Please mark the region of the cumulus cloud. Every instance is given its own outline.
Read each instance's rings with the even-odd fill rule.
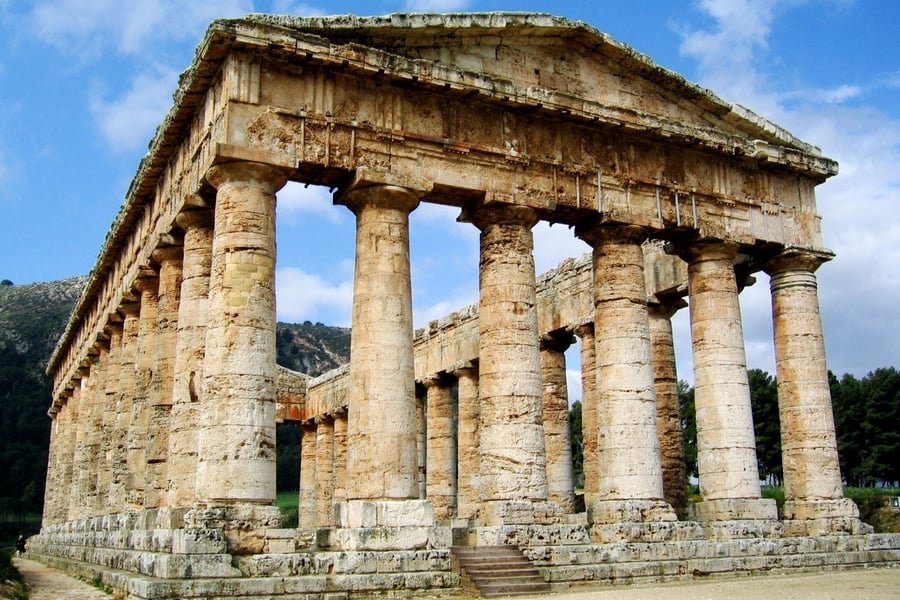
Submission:
[[[867,86],[847,82],[828,89],[775,89],[766,76],[764,52],[772,26],[780,11],[793,9],[805,2],[777,3],[770,1],[703,0],[699,5],[713,20],[710,29],[692,29],[680,26],[683,54],[698,60],[700,80],[728,98],[766,114],[804,139],[822,147],[824,154],[839,161],[841,174],[817,188],[817,205],[822,216],[825,245],[837,253],[836,259],[818,270],[819,292],[829,363],[834,372],[864,375],[868,370],[895,363],[900,353],[900,342],[884,332],[900,330],[900,313],[891,305],[900,292],[900,279],[893,276],[900,254],[896,241],[900,235],[900,216],[895,205],[900,192],[900,121],[862,102],[867,91],[890,86],[891,76]],[[759,282],[741,294],[748,364],[773,371],[771,316],[767,275],[758,274]],[[686,310],[675,320],[680,376],[690,367],[690,345],[683,342],[690,329]],[[853,8],[837,2],[838,8]],[[845,105],[853,99],[857,106]]]
[[[91,56],[110,48],[122,54],[135,55],[143,53],[152,45],[155,54],[165,50],[165,42],[180,41],[186,39],[198,39],[209,22],[217,18],[233,17],[252,11],[252,3],[247,0],[223,0],[214,3],[196,2],[182,2],[178,0],[133,0],[129,2],[114,0],[45,0],[34,5],[31,12],[31,21],[36,35],[47,42],[64,49],[77,51],[83,56]]]
[[[318,218],[332,224],[341,224],[350,223],[352,214],[345,207],[333,205],[332,195],[328,188],[320,186],[305,186],[299,183],[289,182],[277,195],[279,217],[284,217],[288,224],[294,223],[298,217],[311,216]]]
[[[163,67],[159,67],[153,71],[138,74],[131,80],[127,89],[111,97],[97,89],[90,97],[90,110],[104,138],[113,149],[119,151],[129,151],[137,149],[146,144],[152,136],[156,127],[162,120],[172,103],[171,96],[177,82],[177,72]]]
[[[350,271],[351,275],[335,283],[327,281],[321,276],[308,273],[296,267],[278,268],[276,274],[277,317],[280,321],[293,322],[301,322],[307,320],[318,321],[336,326],[349,326],[351,318],[353,282],[351,265],[350,269],[339,269],[340,272]]]

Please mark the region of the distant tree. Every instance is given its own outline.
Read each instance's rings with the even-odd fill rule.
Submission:
[[[768,373],[759,369],[750,369],[748,373],[754,428],[759,475],[772,485],[781,485],[783,478],[780,425],[777,388],[776,380]]]
[[[694,396],[694,388],[683,380],[678,380],[677,385],[677,391],[679,400],[681,420],[683,431],[683,438],[686,473],[688,477],[698,477],[697,452],[697,433]]]
[[[867,445],[863,460],[862,467],[869,485],[889,483],[893,484],[900,480],[900,424],[900,374],[895,368],[880,368],[868,374],[862,381],[862,389],[865,399],[865,420],[863,424],[863,431]]]
[[[576,401],[572,405],[569,411],[569,424],[573,467],[575,478],[580,485],[583,485],[583,445],[582,412],[582,405],[581,401]]]
[[[866,410],[862,386],[859,380],[852,375],[846,374],[839,380],[834,374],[829,372],[829,379],[838,445],[839,462],[845,482],[852,486],[864,486],[866,478],[863,463],[867,445],[863,425],[866,419]]]
[[[2,279],[4,280],[0,281],[0,286],[13,286],[14,284],[11,280],[7,279]]]

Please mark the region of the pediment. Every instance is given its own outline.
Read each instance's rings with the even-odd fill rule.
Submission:
[[[374,48],[409,60],[425,71],[455,70],[491,80],[491,85],[511,101],[535,104],[545,108],[556,107],[564,111],[678,138],[726,148],[731,143],[764,158],[797,151],[808,159],[822,159],[824,172],[835,170],[832,162],[822,158],[820,150],[746,108],[722,100],[711,91],[690,82],[678,74],[654,63],[651,59],[585,23],[545,14],[517,13],[399,14],[363,18],[352,15],[320,17],[299,17],[276,15],[249,15],[240,22],[278,27],[327,39],[330,43]]]

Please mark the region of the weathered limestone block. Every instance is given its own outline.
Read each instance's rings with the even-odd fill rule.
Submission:
[[[584,477],[583,488],[585,506],[591,506],[597,499],[599,472],[599,461],[597,457],[597,443],[598,425],[596,408],[597,398],[596,346],[593,321],[577,327],[574,332],[581,338],[580,346],[582,393],[582,431],[583,473]]]
[[[314,527],[316,523],[316,492],[317,488],[316,473],[317,444],[316,425],[313,421],[304,423],[301,427],[301,445],[300,452],[299,505],[298,509],[299,527]]]
[[[432,503],[427,500],[414,500],[382,500],[378,501],[358,500],[349,500],[338,507],[340,527],[353,528],[365,528],[417,526],[430,526],[434,524],[434,509]]]
[[[231,162],[211,167],[206,179],[217,188],[204,363],[204,382],[200,424],[197,492],[201,500],[215,502],[274,503],[275,495],[275,194],[286,182],[286,175],[280,169],[259,163]]]
[[[169,438],[168,461],[169,502],[176,506],[189,506],[196,497],[197,448],[203,376],[203,360],[205,353],[206,331],[213,234],[213,212],[207,208],[179,213],[175,221],[184,231],[182,273],[173,374],[172,405]]]
[[[761,499],[749,389],[737,286],[733,262],[737,249],[736,244],[720,242],[692,243],[682,254],[688,263],[691,328],[693,342],[699,478],[703,504],[693,506],[698,519],[705,521],[741,519],[776,519],[774,501]]]
[[[665,499],[675,511],[680,520],[685,518],[687,507],[687,496],[683,433],[680,406],[678,395],[675,357],[671,318],[679,307],[671,303],[665,305],[655,302],[648,305],[655,395],[657,406],[657,421],[664,494]]]
[[[620,522],[623,518],[643,520],[675,520],[675,512],[665,509],[660,461],[657,418],[644,273],[644,258],[641,245],[647,234],[644,229],[635,227],[586,225],[576,229],[576,234],[593,246],[597,400],[596,418],[599,470],[597,497],[590,509],[593,523]],[[634,510],[634,503],[646,501],[646,510]]]
[[[333,510],[334,490],[333,467],[335,454],[334,449],[334,420],[326,415],[316,419],[315,466],[315,525],[322,527],[333,525],[334,509]]]
[[[565,513],[574,512],[575,502],[574,492],[575,488],[569,420],[568,396],[565,353],[572,340],[571,334],[544,336],[541,340],[542,416],[545,439],[546,460],[547,464],[548,499],[560,506]]]
[[[457,491],[457,516],[467,519],[476,516],[481,499],[480,458],[480,409],[478,399],[478,376],[477,367],[469,362],[453,371],[457,378],[458,402],[458,414]]]
[[[279,528],[281,516],[279,509],[274,506],[232,505],[230,506],[213,506],[191,509],[184,515],[185,527],[189,529],[214,529],[221,530],[227,544],[227,552],[237,555],[260,553],[264,551],[266,543],[266,530]]]
[[[352,327],[349,399],[351,407],[348,424],[347,495],[348,499],[413,498],[418,497],[418,486],[411,290],[409,256],[409,214],[418,204],[418,193],[410,189],[391,185],[371,185],[349,189],[340,200],[356,213],[357,225]]]
[[[481,481],[483,500],[489,503],[493,501],[545,501],[547,497],[546,462],[541,411],[540,353],[538,343],[532,227],[538,222],[534,212],[523,207],[505,205],[479,209],[469,217],[480,230],[479,368]]]
[[[426,497],[432,502],[435,520],[445,520],[456,514],[457,494],[457,448],[454,427],[454,405],[450,381],[445,377],[434,377],[425,380],[426,394],[426,462]]]

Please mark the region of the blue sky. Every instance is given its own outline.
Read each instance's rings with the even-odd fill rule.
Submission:
[[[819,286],[830,369],[860,375],[880,366],[900,366],[900,164],[900,2],[889,0],[669,0],[521,2],[458,0],[346,2],[130,0],[0,0],[0,278],[22,284],[88,273],[157,124],[168,110],[178,73],[188,66],[210,20],[259,12],[314,14],[517,10],[552,13],[590,24],[731,101],[741,103],[817,146],[840,163],[841,174],[817,189],[825,242],[838,256],[819,270]],[[280,320],[349,325],[354,233],[352,216],[346,208],[332,206],[327,190],[288,185],[279,196],[278,312]],[[477,301],[477,229],[455,222],[456,211],[425,204],[411,215],[415,326]],[[768,278],[760,273],[758,283],[741,294],[748,364],[774,372]],[[567,228],[541,225],[535,228],[536,262],[539,272],[589,250]],[[675,316],[679,375],[692,380],[687,310]]]

